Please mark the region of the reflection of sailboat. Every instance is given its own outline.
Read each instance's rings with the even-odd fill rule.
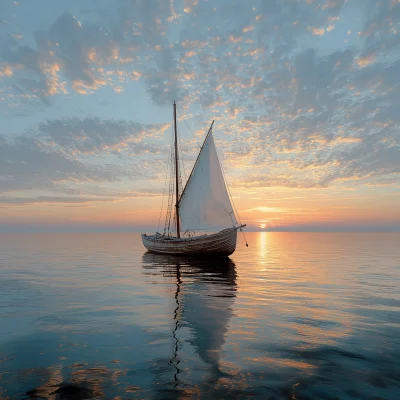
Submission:
[[[229,322],[233,313],[232,308],[236,294],[236,272],[235,265],[230,258],[221,258],[211,263],[204,259],[170,256],[151,253],[145,253],[143,257],[143,264],[147,274],[162,274],[176,279],[174,322],[172,333],[173,341],[173,352],[170,363],[175,369],[174,379],[178,384],[182,360],[179,353],[181,347],[178,332],[181,327],[189,328],[190,335],[186,342],[193,346],[196,353],[202,361],[211,367],[213,371],[219,371],[220,350],[224,344]]]
[[[169,187],[168,206],[164,230],[163,234],[157,233],[153,235],[142,234],[143,245],[151,252],[166,254],[191,254],[228,256],[235,251],[237,238],[237,230],[245,226],[238,222],[239,218],[235,215],[219,161],[212,133],[212,123],[184,189],[181,192],[181,177],[179,165],[177,125],[176,120],[176,105],[174,101],[174,151],[170,158],[171,164],[171,176]],[[197,230],[203,231],[210,230],[219,232],[210,234],[194,235]],[[176,230],[176,236],[171,235],[171,215],[175,216],[172,225]],[[172,212],[174,196],[175,198],[175,213]],[[185,230],[181,236],[182,227]]]

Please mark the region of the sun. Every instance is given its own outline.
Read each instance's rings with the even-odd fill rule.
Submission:
[[[263,229],[267,228],[266,227],[266,225],[267,224],[264,223],[260,224],[260,228]]]

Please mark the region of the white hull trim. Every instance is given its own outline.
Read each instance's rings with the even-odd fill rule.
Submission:
[[[225,256],[229,256],[235,251],[237,238],[237,230],[242,226],[225,229],[214,234],[190,237],[191,238],[167,238],[159,234],[152,235],[141,234],[143,244],[148,251],[163,254],[178,255]]]

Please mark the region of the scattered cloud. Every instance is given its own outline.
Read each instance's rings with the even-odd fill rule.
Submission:
[[[78,191],[82,198],[95,198],[102,189],[124,196],[139,190],[144,181],[151,182],[159,194],[164,176],[169,143],[164,137],[171,127],[164,110],[176,100],[194,131],[202,135],[210,120],[215,119],[215,136],[228,177],[234,187],[251,188],[277,187],[290,189],[368,186],[392,186],[398,184],[400,171],[400,115],[397,110],[400,103],[400,2],[367,0],[356,7],[344,0],[313,1],[167,1],[158,0],[138,1],[117,0],[111,4],[93,4],[80,12],[74,1],[59,9],[57,5],[40,26],[27,19],[26,5],[5,7],[0,34],[0,100],[4,122],[0,139],[0,192],[7,193],[9,200],[20,198],[43,199],[52,195],[15,195],[15,191],[44,190],[61,191],[58,196],[75,196],[67,191]],[[192,163],[197,148],[195,140],[182,145],[183,155]],[[144,103],[139,115],[130,115],[132,108],[125,106],[131,102]],[[128,183],[134,187],[120,189]]]
[[[125,155],[130,156],[144,154],[157,154],[166,147],[159,144],[155,144],[154,139],[160,139],[165,131],[170,127],[170,124],[152,124],[146,125],[124,121],[103,120],[99,118],[68,118],[70,119],[52,120],[39,124],[38,135],[43,139],[43,143],[48,147],[53,147],[72,155],[83,154],[90,155],[110,153],[117,155]]]
[[[286,210],[282,208],[272,207],[260,206],[258,207],[252,208],[244,211],[247,212],[254,212],[271,213],[278,213],[283,212]]]
[[[43,196],[39,196],[34,198],[26,197],[4,197],[0,198],[0,204],[15,205],[28,205],[42,203],[59,203],[63,204],[78,203],[88,203],[100,201],[114,201],[109,198],[98,198],[70,197]]]
[[[312,30],[312,34],[317,36],[321,36],[325,34],[325,29],[323,28],[313,28]]]
[[[356,60],[357,65],[361,68],[363,68],[375,62],[376,58],[376,55],[374,54],[370,54],[370,55],[363,57],[358,57]]]
[[[120,182],[124,179],[153,178],[159,175],[148,170],[149,160],[141,160],[140,156],[154,155],[158,157],[152,161],[154,166],[158,164],[160,160],[159,155],[163,150],[167,153],[166,146],[152,144],[150,140],[160,136],[165,129],[166,125],[144,125],[119,121],[105,121],[98,118],[68,119],[48,121],[39,125],[37,129],[29,133],[16,137],[0,136],[0,192],[4,193],[19,190],[54,190],[60,187],[67,191],[71,185],[85,183]],[[111,163],[105,157],[111,155],[117,157],[121,161]],[[131,156],[136,156],[136,163],[132,165]],[[106,160],[103,165],[99,163],[100,157]]]

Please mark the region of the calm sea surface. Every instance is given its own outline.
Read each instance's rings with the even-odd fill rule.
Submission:
[[[249,248],[245,247],[241,236],[235,253],[226,260],[204,260],[169,257],[145,253],[139,234],[16,234],[0,236],[0,399],[108,399],[185,398],[336,399],[400,399],[400,233],[247,233]]]

